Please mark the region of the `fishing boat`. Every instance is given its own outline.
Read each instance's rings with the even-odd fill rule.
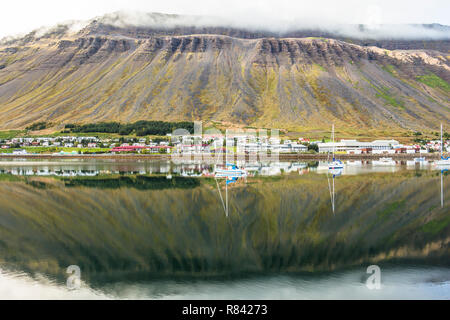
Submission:
[[[329,166],[328,164],[329,170],[339,169],[343,169],[344,167],[343,161],[335,159],[335,154],[334,135],[334,123],[332,126],[332,153],[333,157],[332,162],[329,162]]]
[[[444,167],[450,166],[450,157],[448,157],[444,158],[443,153],[443,127],[441,122],[440,134],[441,134],[440,152],[440,161],[439,159],[436,163],[436,165],[441,166],[446,166]]]
[[[417,162],[421,163],[426,162],[426,158],[424,157],[417,157],[413,159],[415,161],[413,162]]]

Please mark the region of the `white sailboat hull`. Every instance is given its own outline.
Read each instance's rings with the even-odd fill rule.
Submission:
[[[335,169],[342,169],[344,168],[344,164],[343,163],[338,161],[334,161],[329,164],[329,168],[330,170]]]
[[[442,159],[438,161],[437,160],[436,165],[441,166],[450,166],[450,159]]]
[[[222,177],[222,178],[226,177],[230,178],[237,177],[243,177],[247,176],[247,172],[245,170],[237,169],[229,169],[231,170],[223,169],[217,169],[215,172],[215,177]]]

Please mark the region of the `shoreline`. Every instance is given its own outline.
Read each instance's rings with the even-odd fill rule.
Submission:
[[[133,160],[162,160],[185,161],[193,160],[216,161],[215,157],[208,154],[190,155],[186,155],[179,157],[173,156],[169,154],[88,154],[66,155],[38,154],[21,155],[5,154],[0,154],[0,159],[48,159],[100,159]],[[385,157],[391,158],[398,161],[412,160],[418,157],[423,157],[427,160],[436,160],[440,157],[439,153],[434,153],[430,154],[349,154],[338,154],[335,158],[342,160],[376,160]],[[307,160],[312,161],[324,161],[330,159],[330,155],[326,154],[279,154],[277,161],[284,161]],[[262,157],[254,155],[234,155],[233,159],[244,160],[272,161],[270,157],[266,155]],[[225,155],[222,155],[222,161],[225,161]]]

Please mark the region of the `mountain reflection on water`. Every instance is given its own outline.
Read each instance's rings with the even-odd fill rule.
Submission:
[[[372,172],[368,169],[362,174],[344,174],[335,178],[333,214],[327,175],[320,174],[320,164],[273,176],[254,176],[229,188],[229,218],[225,217],[215,183],[212,179],[178,175],[171,178],[139,174],[57,177],[4,174],[0,176],[0,269],[32,275],[40,274],[61,284],[65,282],[67,265],[78,265],[82,271],[82,280],[94,288],[107,286],[120,297],[114,284],[125,282],[127,287],[143,282],[166,281],[172,279],[237,279],[257,277],[273,280],[282,275],[295,275],[299,273],[317,274],[376,264],[435,266],[448,273],[450,265],[450,236],[449,193],[443,190],[441,200],[441,176],[444,187],[450,183],[448,172],[417,168],[413,170],[400,169],[393,172]],[[0,166],[1,170],[10,170],[7,166]]]

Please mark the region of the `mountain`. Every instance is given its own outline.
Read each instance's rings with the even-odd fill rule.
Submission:
[[[419,264],[434,261],[434,265],[450,265],[450,220],[448,215],[449,191],[445,192],[444,207],[440,206],[439,185],[439,173],[424,170],[420,178],[415,172],[372,173],[356,176],[343,176],[336,180],[336,213],[332,213],[326,175],[286,175],[278,179],[268,178],[233,187],[229,191],[230,216],[226,219],[216,187],[205,182],[194,188],[180,188],[141,190],[134,188],[115,188],[114,178],[69,178],[65,180],[40,177],[17,178],[17,181],[3,181],[0,185],[0,228],[0,261],[12,269],[55,277],[62,274],[62,280],[66,282],[66,267],[75,261],[83,271],[83,279],[87,281],[109,276],[129,274],[179,276],[229,276],[249,273],[262,274],[314,271],[329,271],[364,265],[398,262]],[[68,185],[68,181],[85,181],[83,185]],[[444,186],[448,186],[449,177],[445,176]]]
[[[333,122],[344,131],[372,133],[436,130],[440,122],[450,122],[450,43],[447,26],[433,25],[420,26],[420,30],[431,30],[430,35],[417,38],[379,36],[378,40],[361,38],[366,27],[357,25],[358,34],[343,31],[293,30],[284,32],[264,31],[208,24],[195,26],[187,17],[182,24],[179,16],[151,14],[152,22],[131,24],[109,15],[92,20],[76,30],[69,24],[35,31],[21,38],[5,39],[0,43],[0,129],[22,128],[36,121],[49,121],[60,127],[65,123],[83,123],[115,120],[125,122],[144,119],[163,120],[199,120],[238,124],[244,126],[285,128],[295,130],[324,130]]]

